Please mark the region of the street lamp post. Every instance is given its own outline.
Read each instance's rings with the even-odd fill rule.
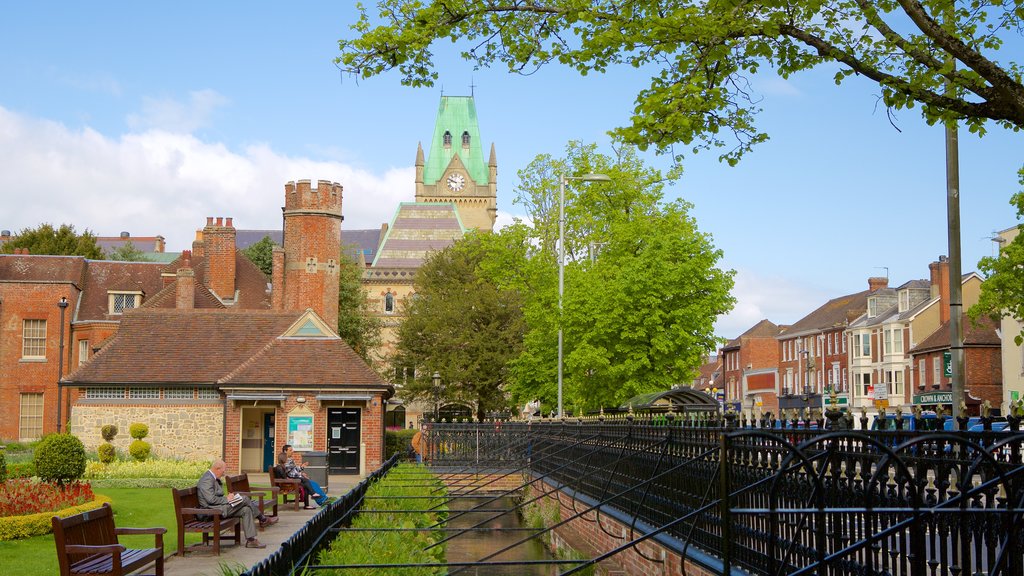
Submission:
[[[559,244],[558,307],[559,311],[558,328],[558,353],[557,374],[558,418],[564,417],[563,405],[563,342],[562,315],[564,286],[564,260],[565,256],[564,245],[564,207],[565,185],[568,180],[577,180],[587,182],[607,182],[612,180],[607,175],[598,173],[589,173],[578,176],[568,176],[560,175],[559,210]]]
[[[57,304],[60,310],[59,345],[58,377],[57,384],[57,390],[58,394],[57,403],[57,432],[61,434],[62,428],[62,383],[64,355],[64,327],[65,311],[69,304],[66,297],[62,296]]]
[[[432,390],[435,402],[434,403],[434,421],[437,422],[439,418],[440,385],[441,379],[439,372],[435,371],[432,376]]]

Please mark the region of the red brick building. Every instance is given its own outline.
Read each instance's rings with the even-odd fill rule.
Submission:
[[[778,347],[776,339],[788,327],[777,325],[766,319],[759,322],[721,349],[719,354],[722,364],[722,383],[724,387],[724,394],[720,395],[724,402],[737,411],[745,410],[755,413],[759,410],[763,412],[771,411],[777,414],[778,358]]]
[[[987,317],[975,323],[965,318],[963,324],[964,370],[964,388],[970,415],[977,415],[980,403],[988,399],[993,409],[1001,409],[1003,400],[1002,358],[1001,341],[997,331],[998,326]],[[947,319],[939,328],[919,344],[910,350],[911,362],[916,369],[912,371],[912,384],[915,394],[916,404],[930,407],[931,403],[951,407],[952,392],[951,379],[945,372],[944,354],[950,352],[950,323]]]

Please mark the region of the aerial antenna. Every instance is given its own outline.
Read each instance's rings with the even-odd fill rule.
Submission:
[[[889,267],[885,266],[878,266],[874,268],[877,269],[884,269],[886,272],[886,278],[888,281],[889,277]]]

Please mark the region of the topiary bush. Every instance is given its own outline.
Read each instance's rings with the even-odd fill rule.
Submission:
[[[86,457],[84,445],[78,438],[69,433],[53,434],[44,437],[35,450],[34,459],[36,473],[43,481],[50,481],[63,485],[81,478],[85,471]]]
[[[101,431],[101,435],[104,440],[109,443],[113,441],[119,431],[117,425],[110,424],[102,426]]]
[[[140,439],[137,439],[130,444],[129,449],[129,454],[136,460],[141,462],[145,461],[149,458],[151,451],[151,444]]]
[[[140,423],[132,423],[130,426],[130,436],[138,440],[141,440],[148,436],[149,432],[148,424]]]
[[[105,464],[109,464],[115,460],[116,454],[115,447],[109,443],[105,443],[98,446],[97,450],[97,454],[99,461]]]

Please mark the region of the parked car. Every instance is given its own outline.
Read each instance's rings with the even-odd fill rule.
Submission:
[[[933,431],[943,429],[942,427],[952,419],[945,417],[941,420],[934,411],[922,411],[921,416],[922,427],[919,430],[928,431]],[[875,418],[871,426],[871,430],[897,430],[895,414],[886,414],[884,418]],[[918,420],[913,413],[904,413],[900,416],[903,422],[902,430],[907,431],[917,431]]]

